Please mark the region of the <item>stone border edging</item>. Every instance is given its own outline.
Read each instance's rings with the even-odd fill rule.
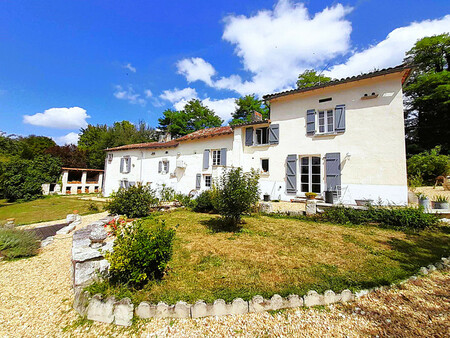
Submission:
[[[67,234],[74,230],[77,226],[81,224],[81,216],[77,214],[67,214],[66,219],[67,225],[56,232],[56,234]],[[53,243],[54,237],[55,236],[49,236],[41,241],[40,247],[42,248],[47,246]]]
[[[209,316],[218,316],[242,314],[299,307],[303,306],[308,307],[320,305],[327,305],[340,302],[344,303],[349,302],[375,291],[386,289],[396,284],[386,287],[378,287],[353,293],[349,290],[344,290],[340,293],[336,293],[331,290],[325,291],[323,295],[312,290],[302,297],[294,294],[284,298],[277,294],[266,300],[261,296],[254,296],[249,302],[237,297],[230,304],[221,299],[216,299],[213,304],[199,300],[193,305],[179,300],[174,306],[161,302],[156,305],[143,301],[135,308],[130,299],[125,297],[117,302],[113,296],[105,299],[99,293],[93,296],[79,288],[75,290],[74,308],[83,316],[90,320],[106,323],[113,323],[117,325],[130,326],[134,315],[142,319],[153,318],[199,318]],[[429,272],[450,267],[450,258],[442,257],[441,262],[420,268],[419,273],[426,276]],[[397,284],[401,284],[411,280],[418,280],[415,275]]]

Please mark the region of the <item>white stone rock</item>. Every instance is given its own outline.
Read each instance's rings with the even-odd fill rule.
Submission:
[[[156,306],[148,303],[149,302],[142,302],[136,307],[135,312],[136,316],[143,319],[147,319],[151,318],[156,317]]]
[[[73,247],[72,250],[72,260],[75,262],[82,262],[103,257],[102,253],[97,249],[95,249],[88,247]]]
[[[197,318],[204,317],[208,315],[207,308],[207,306],[205,302],[201,300],[198,300],[192,307],[192,318]]]
[[[253,297],[252,298],[249,302],[249,312],[261,312],[265,311],[265,301],[263,297],[259,295],[257,295]]]
[[[355,293],[356,298],[359,298],[364,296],[368,294],[369,294],[369,290],[363,289],[365,290],[361,290]]]
[[[66,217],[66,222],[69,223],[74,222],[76,219],[77,214],[68,214]]]
[[[306,215],[313,215],[317,213],[317,201],[313,200],[307,200],[306,203]]]
[[[349,302],[354,300],[354,295],[350,290],[346,289],[341,292],[341,301],[344,302]]]
[[[54,238],[55,237],[51,236],[49,237],[48,237],[45,239],[41,241],[41,247],[45,247],[51,244],[52,243],[53,243]]]
[[[427,266],[428,271],[436,271],[437,270],[435,266],[432,264],[431,264]]]
[[[86,314],[90,299],[90,295],[88,291],[83,291],[83,288],[79,287],[78,287],[74,289],[74,301],[73,306],[76,311],[82,316],[85,316]]]
[[[303,299],[297,295],[293,294],[292,294],[287,297],[287,299],[285,305],[286,308],[294,308],[303,306]]]
[[[109,297],[106,301],[102,301],[101,295],[94,295],[92,299],[91,299],[87,308],[87,319],[100,322],[107,323],[112,323],[114,320],[114,314],[113,310],[115,301],[114,297]]]
[[[440,270],[444,269],[444,264],[440,262],[439,262],[435,264],[436,269]]]
[[[173,318],[188,318],[190,317],[191,305],[186,303],[187,302],[180,301],[178,302],[177,302],[173,308],[173,310],[171,316]]]
[[[233,300],[233,301],[228,307],[228,312],[231,314],[241,314],[248,313],[249,311],[249,303],[240,298],[237,298]]]
[[[424,275],[427,275],[428,273],[428,272],[427,268],[423,267],[422,266],[419,270],[420,273]]]
[[[306,307],[310,307],[320,305],[325,305],[324,298],[324,296],[317,293],[316,291],[312,290],[310,292],[309,290],[306,296],[304,296],[304,304]]]
[[[223,299],[219,299],[215,300],[212,306],[212,315],[217,316],[223,316],[229,314],[228,307],[226,303]]]
[[[114,323],[117,325],[126,326],[130,326],[132,322],[134,306],[129,298],[124,298],[119,301],[114,303]]]
[[[156,307],[156,312],[155,317],[158,318],[165,318],[169,316],[169,307],[166,303],[162,302],[159,302]]]
[[[99,275],[106,274],[108,270],[110,265],[108,261],[104,259],[101,260],[89,261],[75,264],[74,279],[74,286],[79,286],[86,285],[91,282],[97,279]]]
[[[268,202],[261,202],[259,205],[259,211],[263,213],[271,213],[273,212],[273,208],[272,203]]]
[[[331,290],[328,290],[324,292],[324,301],[326,305],[327,305],[339,302],[341,301],[341,295],[339,294],[335,294],[335,292]]]
[[[280,295],[276,294],[272,296],[270,300],[270,310],[275,310],[282,309],[284,306],[284,301],[282,297]]]

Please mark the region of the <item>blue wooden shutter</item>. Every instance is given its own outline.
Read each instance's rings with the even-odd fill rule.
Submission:
[[[209,167],[209,163],[210,151],[209,149],[205,149],[204,151],[203,158],[203,169],[208,169]]]
[[[245,129],[245,145],[248,146],[252,146],[253,144],[253,128],[251,127]]]
[[[122,158],[121,157],[120,166],[120,172],[123,173],[124,165],[124,160],[126,159]]]
[[[220,165],[225,166],[226,166],[227,162],[227,148],[221,148],[220,153]]]
[[[296,193],[297,191],[297,155],[289,155],[287,156],[286,165],[286,189],[288,193]]]
[[[200,189],[201,187],[201,174],[197,174],[196,177],[196,189]]]
[[[340,153],[326,153],[326,183],[328,191],[337,191],[338,189],[337,187],[341,185],[341,172],[340,157]]]
[[[158,173],[161,173],[162,171],[162,161],[159,161],[158,166]]]
[[[345,132],[345,105],[337,105],[335,109],[335,131],[340,133]]]
[[[126,173],[129,173],[131,170],[131,158],[128,157],[126,160]]]
[[[269,144],[278,144],[279,142],[279,124],[271,124],[269,127]]]
[[[169,168],[170,162],[168,161],[166,161],[167,165],[166,172],[168,173],[169,172]]]
[[[315,110],[313,109],[311,110],[307,110],[307,116],[306,123],[307,135],[314,135],[315,133]]]

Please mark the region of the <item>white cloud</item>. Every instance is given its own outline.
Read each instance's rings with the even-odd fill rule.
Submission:
[[[338,56],[346,54],[350,48],[351,23],[344,18],[352,9],[339,4],[327,8],[311,16],[303,3],[295,3],[289,0],[279,0],[273,10],[261,10],[252,16],[234,15],[227,16],[224,20],[225,26],[222,38],[235,46],[235,53],[240,58],[245,70],[251,74],[251,78],[245,81],[238,75],[233,75],[215,80],[211,80],[212,86],[218,89],[226,89],[235,91],[242,95],[255,93],[260,95],[289,88],[297,78],[298,74],[309,68],[318,68]],[[204,60],[199,59],[211,67],[208,74],[213,74],[214,68]],[[198,78],[208,84],[210,77]]]
[[[335,78],[340,78],[355,75],[362,73],[371,71],[375,68],[381,69],[401,64],[405,56],[405,52],[412,48],[416,41],[424,37],[448,32],[450,28],[450,15],[447,15],[441,19],[431,20],[427,20],[420,22],[414,22],[407,26],[398,28],[389,33],[386,39],[373,46],[371,46],[364,50],[354,53],[345,63],[333,66],[327,73]]]
[[[125,65],[124,64],[123,68],[127,69],[134,73],[136,73],[137,69],[130,64],[132,63],[129,63]]]
[[[87,125],[86,119],[91,117],[86,114],[86,110],[82,108],[78,107],[72,107],[70,108],[51,108],[44,111],[44,113],[37,113],[33,115],[24,115],[23,122],[28,124],[53,128],[64,129],[74,129],[85,128]]]
[[[152,97],[153,95],[152,91],[149,89],[147,89],[144,91],[144,95],[148,98]]]
[[[178,61],[177,64],[178,73],[184,75],[189,83],[194,81],[200,80],[211,86],[212,86],[212,82],[211,77],[215,75],[216,72],[212,65],[201,58],[197,57],[195,58],[188,58]]]
[[[172,103],[173,103],[184,100],[185,101],[189,101],[190,99],[194,99],[198,98],[197,93],[195,89],[190,87],[188,87],[180,90],[177,88],[172,89],[174,90],[165,90],[160,96],[160,98],[168,101]]]
[[[231,115],[235,110],[236,106],[235,102],[235,98],[231,98],[215,100],[213,99],[207,98],[201,101],[206,106],[211,109],[220,117],[226,122],[231,119]]]
[[[57,137],[53,137],[53,138],[57,144],[61,145],[72,144],[76,145],[78,144],[79,136],[78,134],[74,132],[71,132],[63,136]]]
[[[139,104],[143,106],[145,106],[146,102],[146,100],[142,98],[141,99],[141,95],[136,93],[131,85],[129,85],[127,89],[126,89],[119,85],[118,85],[114,88],[116,88],[115,92],[113,94],[117,99],[126,100],[130,103],[133,104]]]

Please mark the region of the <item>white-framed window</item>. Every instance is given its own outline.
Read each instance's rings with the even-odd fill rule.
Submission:
[[[212,165],[215,166],[219,166],[221,162],[221,151],[219,150],[212,150]]]
[[[111,163],[113,159],[113,154],[111,153],[109,153],[107,159],[109,164],[110,163]]]
[[[169,161],[163,161],[163,170],[166,174],[169,170]]]
[[[209,187],[207,188],[211,187],[212,179],[211,175],[205,175],[204,177],[204,181],[205,187]]]
[[[268,173],[269,171],[269,159],[261,159],[261,169],[262,173]]]
[[[123,173],[129,173],[131,170],[131,158],[129,157],[123,157],[121,160],[120,168],[120,172]]]
[[[335,126],[334,120],[335,120],[334,116],[334,112],[333,108],[328,110],[324,110],[318,111],[318,133],[332,133],[335,131],[334,124]]]
[[[269,128],[267,127],[262,127],[264,128],[259,128],[255,129],[255,143],[258,145],[269,144]]]
[[[163,161],[159,161],[158,166],[158,172],[161,174],[167,174],[169,171],[169,161],[167,160],[161,160]]]
[[[308,192],[321,193],[321,160],[320,156],[304,156],[300,158],[300,173],[301,191],[305,193]]]

